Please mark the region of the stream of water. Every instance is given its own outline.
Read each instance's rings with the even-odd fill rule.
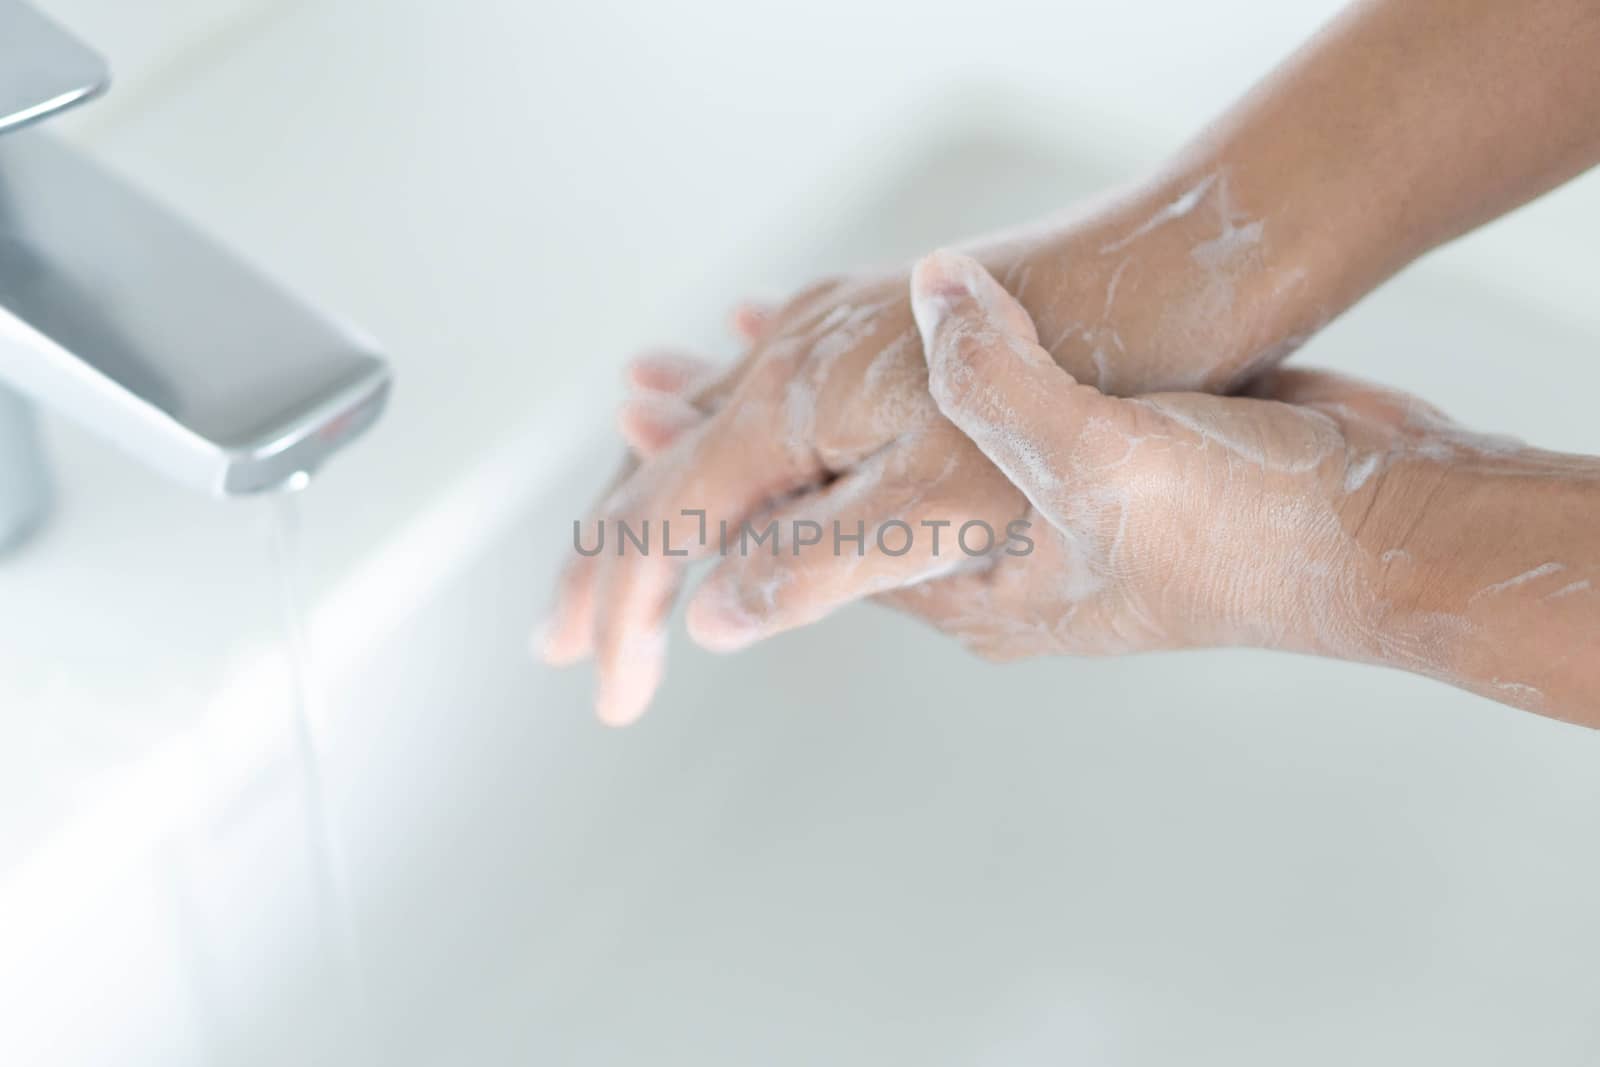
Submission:
[[[273,503],[272,554],[290,672],[293,755],[300,780],[304,814],[306,859],[310,872],[318,940],[333,993],[344,1005],[337,1034],[342,1062],[376,1063],[378,1058],[366,976],[348,890],[346,865],[335,820],[331,817],[323,773],[325,766],[322,723],[314,660],[307,636],[308,620],[300,585],[300,511],[296,495],[284,492]]]

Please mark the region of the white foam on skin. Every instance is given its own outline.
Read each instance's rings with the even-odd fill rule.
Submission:
[[[973,340],[998,345],[1005,338],[997,321],[954,328],[943,320],[954,300],[939,295],[913,304],[929,348],[930,385],[941,407],[1017,485],[1049,526],[1033,533],[1057,553],[1044,574],[1029,571],[1040,561],[1000,559],[992,573],[939,622],[980,652],[1010,658],[1031,652],[1103,653],[1182,645],[1190,641],[1274,646],[1400,666],[1459,685],[1472,685],[1452,664],[1476,627],[1460,614],[1385,612],[1382,600],[1386,569],[1411,563],[1403,548],[1368,555],[1345,527],[1339,490],[1360,491],[1394,458],[1426,450],[1413,442],[1346,460],[1331,486],[1324,482],[1323,465],[1347,454],[1347,436],[1327,412],[1306,408],[1303,423],[1264,427],[1234,407],[1176,398],[1136,398],[1159,419],[1090,418],[1069,438],[1028,432],[1012,401],[1020,381],[984,381],[961,354]],[[1192,256],[1227,297],[1228,272],[1260,243],[1265,229],[1233,212],[1220,179],[1197,186],[1148,223],[1144,231],[1215,196],[1222,229]],[[1208,515],[1255,515],[1253,521],[1170,525],[1174,495]],[[1497,682],[1503,698],[1527,705],[1543,699],[1535,687]],[[1503,591],[1556,572],[1550,564],[1498,584]],[[1203,459],[1173,458],[1174,448],[1206,450]],[[1236,492],[1249,493],[1249,507],[1229,507]],[[1110,370],[1103,351],[1096,361],[1103,377]],[[1168,633],[1162,622],[1182,619],[1178,632]],[[1390,620],[1381,630],[1370,623],[1379,616]],[[1459,437],[1443,445],[1459,452]]]
[[[868,392],[875,394],[882,390],[890,373],[897,368],[916,338],[911,331],[905,331],[895,337],[880,349],[866,370],[863,384]]]
[[[785,387],[783,409],[787,435],[787,444],[792,449],[809,450],[809,444],[815,439],[817,390],[813,384],[805,378],[797,377],[790,380]]]
[[[1037,442],[1005,425],[966,415],[962,420],[962,429],[970,435],[985,454],[995,461],[1037,508],[1054,508],[1054,495],[1061,488],[1062,480],[1052,456]],[[1003,414],[1015,414],[1007,408]]]
[[[1346,493],[1353,493],[1361,489],[1380,468],[1383,464],[1383,457],[1377,453],[1370,453],[1348,465],[1344,485]]]
[[[974,333],[947,329],[935,333],[930,352],[930,388],[942,411],[990,457],[1030,499],[1039,494],[1053,492],[1062,483],[1053,457],[1048,454],[1043,445],[1018,428],[1024,423],[1020,415],[993,383],[981,380],[959,354],[960,345]],[[999,344],[1002,336],[995,334],[984,342]],[[1033,500],[1034,506],[1049,506],[1050,500]]]
[[[1315,446],[1302,449],[1298,455],[1285,458],[1270,455],[1264,450],[1262,442],[1236,433],[1214,420],[1201,420],[1163,397],[1137,397],[1128,401],[1157,412],[1163,417],[1192,432],[1204,442],[1214,443],[1226,451],[1270,472],[1299,473],[1316,469],[1332,455],[1334,438],[1316,442]]]
[[[888,305],[880,302],[861,306],[843,304],[833,310],[817,328],[808,361],[814,375],[823,375],[838,357],[852,350],[876,331],[878,318]]]
[[[1491,684],[1496,692],[1508,703],[1530,710],[1537,710],[1544,702],[1544,693],[1536,687],[1518,682],[1493,680]]]
[[[1113,392],[1113,372],[1108,361],[1107,354],[1103,348],[1096,347],[1092,352],[1091,357],[1096,373],[1096,387],[1103,392]]]
[[[842,303],[834,307],[806,332],[803,339],[809,341],[809,349],[799,340],[791,339],[781,358],[800,358],[804,362],[784,388],[783,410],[788,446],[794,452],[810,455],[816,438],[817,398],[833,364],[842,356],[858,347],[876,332],[880,315],[889,305],[886,301],[861,305]],[[780,341],[769,347],[769,351],[776,351]]]
[[[1110,254],[1121,250],[1152,231],[1170,222],[1184,217],[1192,213],[1219,178],[1218,172],[1204,178],[1153,214],[1142,224],[1122,239],[1103,246],[1098,250],[1103,254]]]
[[[1494,596],[1515,589],[1542,578],[1560,573],[1567,569],[1563,563],[1549,562],[1505,580],[1485,587],[1469,598],[1470,604],[1486,597]]]
[[[1018,264],[1014,264],[1008,269],[1005,281],[1005,287],[1020,302],[1025,300],[1027,291],[1031,282],[1032,269],[1031,264],[1022,264],[1019,269]]]
[[[1107,285],[1106,293],[1102,311],[1102,317],[1110,315],[1121,280],[1132,262],[1132,256],[1123,260],[1115,269]]]
[[[1588,579],[1583,579],[1566,585],[1545,597],[1546,600],[1560,600],[1584,592],[1589,591],[1592,587],[1592,582]]]
[[[1121,239],[1099,247],[1102,255],[1119,253],[1178,219],[1196,219],[1187,230],[1214,228],[1187,249],[1192,272],[1167,272],[1160,280],[1162,290],[1150,328],[1139,340],[1140,373],[1132,383],[1138,393],[1158,389],[1216,391],[1280,359],[1297,344],[1282,346],[1269,338],[1258,341],[1248,335],[1256,320],[1238,317],[1240,285],[1264,268],[1268,223],[1241,211],[1233,200],[1229,173],[1225,168],[1209,173]],[[1277,295],[1305,284],[1309,272],[1302,266],[1277,265],[1271,284]],[[1207,351],[1222,357],[1241,349],[1246,352],[1261,350],[1245,370],[1228,370],[1196,356]],[[1111,275],[1100,316],[1102,324],[1109,323],[1129,257]],[[1077,333],[1087,342],[1089,359],[1099,344],[1081,326],[1061,332],[1050,351],[1056,352]],[[1102,388],[1114,388],[1109,346],[1094,363]]]
[[[1264,222],[1254,221],[1239,226],[1231,217],[1224,215],[1223,231],[1216,237],[1197,244],[1190,252],[1191,258],[1199,265],[1209,271],[1219,271],[1227,268],[1253,248],[1263,242]]]

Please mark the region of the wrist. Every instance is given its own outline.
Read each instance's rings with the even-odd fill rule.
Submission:
[[[1471,528],[1460,516],[1471,507],[1470,471],[1454,464],[1337,449],[1295,488],[1262,499],[1260,505],[1229,514],[1244,528],[1219,539],[1213,571],[1230,578],[1199,617],[1212,620],[1212,642],[1403,666],[1426,673],[1441,673],[1454,654],[1449,607],[1458,578],[1449,561],[1461,550],[1446,534]]]
[[[1485,577],[1502,568],[1541,558],[1570,556],[1593,564],[1594,532],[1600,519],[1600,458],[1549,452],[1491,441],[1482,448],[1470,443],[1453,445],[1449,459],[1413,465],[1435,473],[1395,472],[1415,482],[1431,477],[1440,487],[1426,503],[1405,502],[1395,492],[1390,525],[1404,524],[1410,532],[1407,546],[1419,562],[1420,572],[1410,591],[1421,608],[1432,610],[1465,610]]]
[[[1313,232],[1283,213],[1264,211],[1257,195],[1246,193],[1228,166],[1201,164],[1175,169],[1147,183],[1107,198],[1094,211],[997,244],[987,264],[1035,319],[1042,345],[1075,377],[1119,396],[1170,390],[1231,391],[1305,342],[1347,302],[1337,290],[1345,283],[1324,261],[1332,256]]]
[[[1592,531],[1600,525],[1600,460],[1462,441],[1448,443],[1444,459],[1412,459],[1395,465],[1373,481],[1370,499],[1355,498],[1342,512],[1346,526],[1357,530],[1352,585],[1371,589],[1357,620],[1365,638],[1357,648],[1336,653],[1429,674],[1506,702],[1535,708],[1534,692],[1555,694],[1575,687],[1568,675],[1591,669],[1563,651],[1569,635],[1593,632],[1596,589],[1600,586],[1600,560],[1595,553]]]

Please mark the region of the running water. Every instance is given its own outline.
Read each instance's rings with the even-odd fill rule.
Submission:
[[[346,1009],[340,1012],[334,1035],[348,1062],[377,1062],[376,1045],[364,971],[346,883],[346,868],[339,838],[329,813],[323,777],[314,666],[306,634],[307,614],[300,595],[300,517],[296,495],[287,491],[272,502],[272,553],[290,671],[293,753],[301,781],[305,820],[305,844],[311,877],[318,941],[329,978]]]

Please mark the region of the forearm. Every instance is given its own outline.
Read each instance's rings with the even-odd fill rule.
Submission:
[[[1257,86],[1152,178],[1088,218],[1047,227],[1020,267],[1005,256],[984,259],[1035,317],[1044,344],[1070,372],[1117,392],[1196,387],[1225,391],[1283,356],[1398,270],[1427,251],[1545,192],[1600,160],[1600,6],[1588,0],[1370,0],[1355,4]],[[1127,372],[1107,374],[1102,368],[1121,357]]]
[[[1368,288],[1420,254],[1537,196],[1600,161],[1600,7],[1588,0],[1369,0],[1355,4],[1264,81],[1188,150],[1183,167],[1235,163],[1239,191],[1307,246],[1328,245],[1354,290]]]
[[[1330,312],[1340,310],[1421,254],[1536,197],[1600,161],[1600,7],[1589,0],[1370,0],[1353,5],[1204,134],[1180,157],[1177,172],[1227,167],[1241,202],[1270,222],[1282,244],[1302,258]]]
[[[1445,464],[1419,462],[1393,471],[1375,487],[1375,498],[1362,504],[1363,557],[1378,561],[1380,593],[1369,617],[1370,658],[1436,676],[1505,703],[1600,728],[1600,460],[1519,449],[1500,453],[1473,453]]]

